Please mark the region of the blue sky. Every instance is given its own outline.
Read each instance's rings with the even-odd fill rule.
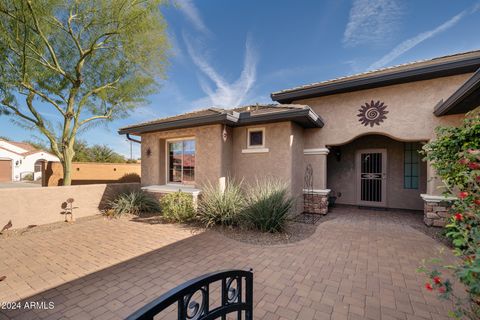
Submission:
[[[116,133],[118,127],[211,106],[230,107],[252,103],[271,103],[269,95],[273,91],[392,65],[465,51],[480,49],[480,38],[475,30],[480,30],[480,1],[423,0],[419,1],[389,0],[326,0],[322,1],[252,0],[233,1],[213,0],[178,0],[177,4],[161,8],[168,23],[168,32],[173,46],[166,80],[162,81],[160,91],[149,97],[149,103],[141,107],[129,117],[96,127],[80,134],[79,138],[85,140],[90,144],[107,144],[121,154],[129,155],[129,143]],[[38,140],[41,136],[37,133],[18,127],[5,117],[0,117],[0,136],[6,136],[14,140]],[[139,157],[139,145],[134,145],[134,156]]]

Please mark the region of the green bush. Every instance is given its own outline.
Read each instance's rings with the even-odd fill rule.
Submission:
[[[255,228],[263,232],[278,232],[283,231],[289,214],[294,202],[293,198],[289,194],[287,185],[277,180],[269,179],[259,180],[253,185],[248,188],[247,195],[247,205],[243,213],[243,219],[245,224]]]
[[[219,184],[215,185],[209,184],[203,188],[201,197],[199,201],[197,217],[199,221],[207,227],[210,227],[214,225],[237,225],[240,217],[245,207],[245,197],[241,188],[241,184],[230,178],[226,183],[225,190],[222,190]]]
[[[454,128],[450,127],[441,128],[437,130],[437,139],[424,146],[424,153],[427,159],[431,161],[437,173],[441,178],[447,190],[446,195],[451,196],[456,196],[457,199],[453,201],[452,214],[445,228],[447,237],[451,240],[454,247],[454,252],[458,258],[453,265],[443,265],[442,261],[434,259],[428,263],[423,262],[420,271],[425,273],[429,277],[424,287],[430,291],[436,291],[440,298],[452,300],[456,308],[450,313],[453,318],[480,319],[480,163],[480,114],[478,110],[467,115],[462,125]],[[454,292],[453,280],[449,279],[449,275],[453,270],[453,276],[466,288],[466,294],[458,294]],[[447,269],[449,273],[444,273]]]
[[[193,203],[192,195],[179,191],[178,192],[172,193],[165,195],[161,198],[160,203],[162,210],[162,214],[164,218],[170,221],[175,222],[188,222],[194,219],[196,212]]]
[[[108,206],[107,215],[112,216],[121,216],[127,214],[139,215],[143,213],[151,213],[160,212],[160,206],[159,201],[152,196],[145,192],[135,190],[137,191],[129,191],[118,194],[113,201],[109,201]]]
[[[33,173],[29,173],[25,174],[22,178],[22,180],[27,181],[32,181],[34,180],[34,176]]]

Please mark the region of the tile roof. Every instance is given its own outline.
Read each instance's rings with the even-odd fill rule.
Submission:
[[[370,76],[387,74],[393,72],[398,72],[405,71],[422,67],[426,67],[442,63],[454,62],[460,60],[480,57],[480,50],[475,50],[473,51],[463,52],[434,58],[415,61],[383,68],[374,70],[370,70],[365,72],[351,75],[338,77],[333,79],[326,80],[280,90],[272,93],[274,95],[306,89],[324,85],[337,83],[352,80],[363,78]]]
[[[2,149],[12,152],[19,155],[26,156],[40,152],[49,153],[50,155],[50,153],[36,148],[30,144],[25,142],[21,142],[11,141],[4,139],[0,138],[0,141],[8,142],[7,143],[22,149],[27,150],[24,152],[17,152],[13,150],[11,150],[5,147],[2,147]]]
[[[290,104],[286,105],[278,104],[257,104],[255,105],[249,105],[237,107],[232,109],[228,109],[213,107],[208,108],[185,113],[179,115],[161,118],[149,121],[143,122],[120,128],[119,130],[140,127],[147,125],[158,124],[170,122],[174,122],[180,120],[197,118],[207,116],[227,114],[232,114],[235,112],[240,113],[249,111],[251,116],[276,113],[291,110],[311,109],[306,105],[302,105]]]

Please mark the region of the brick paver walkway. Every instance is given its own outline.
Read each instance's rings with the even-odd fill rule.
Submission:
[[[54,302],[55,307],[50,310],[0,311],[0,319],[122,319],[136,309],[171,288],[198,275],[227,268],[254,268],[254,319],[447,319],[448,305],[437,300],[434,295],[422,289],[424,277],[414,272],[421,259],[432,257],[440,244],[403,222],[401,215],[411,213],[369,211],[338,207],[332,214],[332,219],[320,224],[314,235],[298,243],[274,246],[257,246],[237,242],[212,231],[193,233],[189,230],[174,225],[150,224],[120,220],[112,221],[97,219],[66,228],[9,239],[0,240],[0,275],[6,275],[7,279],[0,283],[0,301],[20,301]]]

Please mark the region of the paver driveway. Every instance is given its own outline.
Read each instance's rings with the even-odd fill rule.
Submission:
[[[0,318],[33,319],[120,319],[172,287],[201,274],[227,268],[254,268],[254,316],[258,319],[445,319],[449,307],[436,299],[434,295],[422,289],[424,278],[414,272],[421,259],[431,257],[440,244],[406,224],[401,215],[410,213],[369,211],[338,207],[332,214],[332,219],[321,223],[311,237],[295,244],[263,247],[236,242],[212,231],[193,233],[178,226],[140,223],[123,220],[112,221],[97,219],[45,233],[31,234],[16,238],[0,240],[0,274],[7,274],[7,279],[0,283],[0,301],[18,300],[54,302],[55,307],[51,310],[0,311]]]

